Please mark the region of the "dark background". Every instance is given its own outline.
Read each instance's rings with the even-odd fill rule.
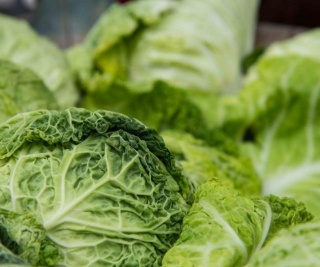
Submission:
[[[268,22],[298,26],[307,27],[320,27],[320,0],[261,0],[260,8],[259,13],[259,21],[264,22]]]

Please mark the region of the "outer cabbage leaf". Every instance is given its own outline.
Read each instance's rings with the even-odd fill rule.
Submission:
[[[251,157],[254,166],[263,182],[263,190],[266,195],[270,193],[282,196],[290,196],[298,200],[303,201],[311,212],[319,216],[318,202],[320,183],[320,151],[317,147],[320,134],[319,108],[320,76],[320,63],[311,59],[297,56],[267,57],[260,61],[252,72],[249,80],[243,91],[242,98],[247,105],[248,111],[248,120],[247,125],[252,134],[252,139],[244,145],[244,152]]]
[[[230,91],[238,89],[240,72],[239,70],[241,58],[253,48],[253,33],[255,25],[255,17],[258,1],[254,0],[237,2],[227,1],[206,0],[201,2],[188,0],[178,1],[158,1],[140,0],[124,6],[114,5],[104,14],[89,33],[84,43],[94,55],[94,65],[107,74],[122,78],[138,85],[151,83],[158,80],[164,81],[174,86],[189,89],[195,88],[206,91],[219,92]]]
[[[281,56],[286,55],[284,56],[292,55],[301,56],[313,59],[320,61],[319,45],[320,35],[320,29],[313,29],[297,35],[294,37],[287,40],[275,42],[266,50],[265,57],[276,56]]]
[[[161,82],[155,83],[153,90],[148,93],[139,93],[134,91],[127,85],[119,83],[115,83],[110,87],[105,87],[105,84],[98,82],[103,89],[95,92],[95,98],[85,97],[83,104],[87,109],[94,110],[100,108],[106,107],[110,108],[114,111],[120,112],[137,118],[150,127],[157,129],[159,131],[166,129],[171,129],[175,128],[192,133],[197,136],[205,136],[209,130],[204,119],[202,119],[202,114],[200,108],[191,103],[185,91],[172,87],[165,83]]]
[[[314,267],[319,266],[320,258],[320,246],[319,242],[320,230],[320,221],[316,221],[294,226],[278,232],[270,242],[256,254],[246,266],[247,267],[284,267],[282,266],[298,267],[302,266],[309,267]]]
[[[320,38],[319,30],[315,30],[300,35],[290,40],[272,45],[249,70],[244,86],[238,95],[223,99],[215,110],[222,110],[216,114],[218,118],[222,115],[217,124],[224,134],[241,142],[243,155],[251,158],[255,169],[262,180],[264,194],[270,193],[281,196],[289,196],[305,203],[308,209],[319,218],[318,200],[320,184],[319,176],[320,170],[319,160],[320,156],[317,141],[320,135],[319,107],[320,73],[319,50],[315,49],[316,43],[320,43]]]
[[[58,262],[59,256],[59,250],[55,244],[45,236],[45,231],[42,226],[38,224],[34,218],[29,213],[19,214],[0,209],[0,225],[2,252],[0,259],[1,266],[11,264],[23,265],[29,263],[33,266],[52,266]],[[26,262],[22,259],[28,260]]]
[[[204,95],[196,96],[195,102],[199,102],[198,106],[207,105],[214,111],[211,113],[202,113],[207,116],[206,121],[213,123],[214,126],[219,128],[228,136],[240,141],[244,139],[250,141],[254,138],[255,130],[251,123],[257,117],[260,112],[267,112],[264,107],[268,107],[278,93],[281,97],[280,87],[289,86],[285,85],[288,76],[296,75],[296,84],[293,86],[297,89],[300,83],[300,91],[306,85],[306,81],[309,70],[307,69],[303,70],[299,73],[290,73],[295,67],[295,58],[300,58],[303,60],[309,60],[319,61],[319,51],[320,29],[314,29],[298,35],[293,38],[283,41],[275,42],[266,49],[255,51],[254,53],[262,54],[254,64],[250,64],[249,72],[244,79],[244,85],[237,95],[220,97],[214,101],[206,101]],[[287,62],[284,62],[277,66],[276,60],[287,61],[283,58],[288,58]],[[291,89],[285,88],[281,88],[289,94],[293,93]],[[289,77],[292,81],[294,77]],[[312,73],[316,70],[310,70]],[[205,110],[207,107],[201,107]]]
[[[231,181],[235,188],[244,193],[250,195],[259,195],[261,192],[261,182],[254,170],[250,160],[230,155],[215,147],[210,146],[203,141],[195,138],[191,135],[183,132],[173,131],[160,132],[165,141],[166,145],[175,156],[178,162],[181,166],[184,172],[185,176],[189,178],[192,184],[195,189],[212,178],[217,176],[221,179],[226,179]],[[238,150],[236,144],[234,144],[234,150]]]
[[[3,15],[0,15],[0,44],[1,48],[0,53],[0,59],[3,59],[11,61],[26,68],[29,68],[42,78],[47,87],[54,93],[61,108],[67,108],[75,105],[78,100],[78,93],[73,83],[70,69],[64,54],[55,44],[37,34],[25,21]]]
[[[245,265],[265,243],[267,239],[272,237],[276,232],[283,228],[300,223],[306,222],[312,220],[312,215],[307,212],[303,204],[287,198],[281,199],[274,196],[270,196],[262,198],[250,198],[241,194],[230,186],[223,183],[217,180],[212,180],[198,187],[195,196],[195,200],[188,214],[184,219],[182,232],[179,238],[175,244],[165,255],[163,261],[163,267],[174,266],[203,267],[207,266],[224,267],[232,266],[236,267]],[[276,207],[283,207],[282,211]]]
[[[7,61],[0,60],[0,123],[20,112],[30,111],[43,108],[54,109],[58,107],[58,105],[53,94],[44,84],[42,80],[29,69],[22,68],[14,64]]]
[[[101,87],[98,91],[95,91],[95,99],[85,98],[82,104],[90,110],[95,110],[96,108],[111,107],[113,111],[120,112],[137,118],[150,127],[162,131],[169,129],[176,129],[186,132],[191,133],[198,138],[204,140],[209,144],[217,147],[228,154],[239,155],[239,149],[235,146],[233,141],[220,131],[219,127],[224,120],[222,118],[227,117],[230,119],[234,113],[229,111],[228,107],[234,107],[234,104],[230,105],[229,98],[225,97],[217,99],[209,98],[207,94],[194,90],[189,90],[190,95],[184,90],[170,86],[163,82],[155,82],[152,92],[146,93],[140,93],[133,91],[129,85],[122,83],[114,83],[109,87],[96,76],[97,80],[93,79],[89,81]],[[242,116],[238,122],[238,118],[234,118],[238,124],[243,121]],[[234,114],[243,114],[238,112]]]
[[[279,197],[271,194],[266,196],[260,197],[252,197],[251,199],[258,202],[262,200],[268,203],[272,211],[272,218],[267,237],[265,243],[272,239],[275,234],[280,230],[284,228],[288,228],[294,225],[305,223],[311,221],[314,217],[306,208],[305,204],[302,202],[298,202],[294,199],[289,197]]]
[[[216,104],[215,98],[221,94],[237,90],[240,85],[241,74],[240,65],[241,58],[252,48],[253,34],[257,6],[259,1],[254,0],[241,2],[208,0],[202,1],[183,0],[179,1],[150,1],[142,0],[123,5],[113,5],[100,19],[89,33],[84,43],[69,50],[68,56],[78,83],[85,91],[85,96],[81,105],[92,110],[99,109],[108,109],[124,113],[137,118],[149,126],[161,130],[169,128],[174,128],[190,132],[197,135],[199,130],[205,132],[207,128],[214,128],[217,117],[213,116]]]
[[[17,115],[0,126],[0,207],[19,213],[29,213],[45,228],[47,237],[57,244],[61,255],[58,266],[159,266],[163,255],[172,245],[180,234],[182,221],[188,210],[189,206],[183,196],[188,197],[189,185],[176,166],[172,155],[165,146],[162,138],[153,130],[135,120],[114,112],[102,111],[90,112],[86,110],[73,108],[65,111],[53,111],[41,110]]]

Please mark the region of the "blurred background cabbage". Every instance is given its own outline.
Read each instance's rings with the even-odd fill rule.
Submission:
[[[124,3],[129,0],[54,0],[0,0],[0,13],[3,13],[24,18],[28,20],[35,29],[40,33],[47,36],[64,48],[83,39],[85,35],[103,11],[110,6],[111,3],[116,2]],[[320,26],[320,15],[319,17],[320,4],[320,0],[262,0],[260,5],[259,14],[259,26],[257,29],[257,46],[262,46],[270,44],[273,40],[282,40],[295,35],[309,28]]]

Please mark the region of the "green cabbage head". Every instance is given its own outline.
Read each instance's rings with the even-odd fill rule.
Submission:
[[[189,194],[189,187],[180,171],[176,166],[172,155],[165,146],[163,140],[156,132],[137,121],[121,114],[105,111],[90,112],[84,109],[73,108],[65,111],[55,111],[41,110],[18,114],[0,126],[0,209],[19,214],[29,214],[44,229],[46,237],[58,247],[58,266],[160,266],[163,255],[173,244],[180,234],[182,221],[190,207],[185,200]]]
[[[54,109],[58,108],[58,104],[53,93],[48,89],[40,78],[32,71],[30,69],[21,67],[11,62],[0,59],[0,123],[19,113],[43,108],[50,109]]]
[[[320,30],[309,31],[289,40],[272,45],[257,63],[252,67],[246,80],[245,86],[241,92],[239,97],[246,107],[246,124],[253,137],[244,144],[243,150],[252,160],[255,169],[262,180],[264,194],[275,194],[281,196],[289,196],[305,203],[308,209],[320,219],[319,205],[320,167],[319,139],[320,133],[320,67],[319,52],[316,45],[320,43]]]
[[[139,119],[143,123],[160,131],[173,128],[189,132],[199,137],[215,126],[215,115],[216,98],[221,95],[237,92],[240,87],[242,76],[240,65],[241,59],[252,49],[257,8],[259,4],[258,0],[242,0],[236,1],[204,0],[200,1],[188,0],[142,0],[132,1],[125,5],[114,4],[105,12],[89,32],[83,43],[68,50],[68,57],[76,80],[85,93],[79,105],[91,110],[106,109],[120,112]]]
[[[75,105],[79,97],[78,92],[73,83],[71,74],[68,63],[63,52],[52,42],[41,36],[34,31],[27,22],[23,20],[3,15],[0,14],[0,59],[7,60],[25,68],[28,68],[38,75],[44,82],[48,89],[52,91],[58,102],[60,108],[67,108]]]

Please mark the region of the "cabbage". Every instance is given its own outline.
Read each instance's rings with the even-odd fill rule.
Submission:
[[[261,192],[261,181],[255,172],[251,163],[250,159],[242,158],[238,156],[228,154],[218,147],[214,147],[207,144],[203,141],[194,137],[189,134],[172,130],[168,130],[161,133],[162,138],[163,137],[167,147],[172,151],[178,163],[181,167],[185,175],[190,181],[194,189],[195,189],[215,176],[226,181],[230,181],[236,189],[247,195],[259,195]],[[236,144],[234,144],[233,149],[238,150]]]
[[[102,111],[91,112],[84,109],[73,108],[64,111],[42,110],[20,113],[0,125],[0,208],[24,216],[28,214],[44,229],[46,237],[57,246],[59,253],[57,266],[160,266],[163,255],[173,244],[180,234],[182,221],[189,209],[190,185],[176,166],[172,155],[165,146],[162,138],[153,130],[135,120],[114,112]],[[19,243],[28,241],[21,237]]]
[[[128,80],[137,85],[151,83],[157,80],[161,80],[180,88],[189,89],[195,88],[205,91],[209,90],[214,93],[238,90],[240,75],[239,67],[241,58],[253,48],[253,33],[255,21],[255,13],[258,1],[239,1],[235,5],[234,1],[225,1],[205,0],[200,2],[191,0],[175,1],[153,1],[145,0],[134,2],[124,7],[115,5],[103,15],[88,35],[85,41],[85,46],[93,53],[94,63],[99,69],[107,74]]]
[[[162,267],[190,267],[202,267],[206,266],[225,267],[234,266],[232,267],[244,266],[249,260],[255,256],[268,239],[272,239],[280,229],[287,228],[293,225],[305,223],[312,219],[312,215],[306,211],[304,204],[289,198],[279,198],[272,195],[265,197],[258,197],[250,198],[242,194],[228,185],[216,179],[212,179],[198,188],[195,195],[195,200],[188,214],[184,219],[182,232],[179,238],[172,248],[165,254]]]
[[[0,227],[1,231],[0,262],[1,266],[4,264],[19,264],[25,265],[28,261],[33,266],[51,266],[58,262],[59,256],[59,252],[57,246],[45,236],[45,231],[42,226],[37,223],[34,217],[27,213],[23,214],[18,214],[13,212],[9,212],[5,210],[0,210]]]
[[[282,266],[298,267],[302,266],[307,267],[314,267],[319,265],[320,259],[320,246],[318,241],[320,234],[320,224],[319,220],[314,222],[309,222],[304,224],[293,226],[278,232],[270,242],[256,254],[256,256],[245,267],[284,267]]]
[[[67,108],[75,105],[79,97],[78,92],[73,83],[71,73],[67,61],[63,52],[53,43],[37,34],[25,21],[3,15],[0,14],[0,59],[2,59],[10,61],[25,68],[29,68],[41,78],[45,84],[54,94],[61,108]]]
[[[243,87],[238,95],[220,98],[214,108],[216,118],[215,122],[218,128],[227,136],[237,141],[241,147],[241,153],[243,157],[251,159],[254,168],[262,183],[262,190],[264,195],[273,194],[280,196],[288,196],[305,203],[309,211],[319,218],[318,202],[320,182],[320,150],[317,140],[320,135],[319,106],[320,78],[320,68],[319,51],[316,47],[320,42],[320,30],[312,30],[285,41],[276,43],[270,46],[254,65],[252,65],[245,79]]]
[[[0,60],[0,123],[21,112],[30,111],[42,108],[53,109],[58,108],[58,104],[52,92],[46,87],[41,79],[29,69],[23,68],[7,61]]]
[[[259,1],[255,0],[234,2],[229,0],[225,1],[209,0],[198,1],[188,0],[175,1],[167,0],[159,1],[142,0],[131,2],[125,5],[113,5],[102,16],[88,34],[83,43],[70,49],[68,55],[75,76],[85,95],[81,103],[83,107],[93,110],[99,108],[117,111],[139,119],[150,127],[160,130],[174,128],[200,135],[199,130],[205,131],[212,126],[211,119],[206,116],[211,113],[211,102],[207,103],[208,99],[215,99],[218,95],[236,92],[240,87],[242,75],[240,70],[241,60],[253,47],[253,42],[256,12]],[[201,101],[196,100],[201,97]]]
[[[243,147],[244,152],[251,158],[256,170],[263,181],[263,190],[265,195],[271,193],[281,196],[291,196],[299,201],[303,201],[311,212],[318,217],[320,216],[318,204],[320,181],[320,157],[318,143],[318,139],[320,135],[320,121],[317,115],[320,111],[319,99],[320,85],[320,62],[317,58],[318,50],[313,50],[315,57],[307,56],[304,52],[294,53],[289,49],[287,54],[285,48],[298,46],[304,40],[314,40],[307,43],[320,42],[320,31],[311,31],[291,40],[291,46],[289,41],[285,42],[282,47],[280,42],[270,49],[251,70],[248,76],[240,98],[247,105],[247,128],[251,131],[252,137]],[[281,46],[283,50],[282,54],[274,51],[280,51]],[[310,55],[312,50],[308,50]]]
[[[218,117],[215,122],[220,125],[223,132],[239,142],[242,157],[249,157],[256,172],[260,177],[263,189],[263,196],[248,197],[248,193],[243,194],[227,185],[220,184],[213,180],[200,185],[195,195],[195,201],[184,220],[182,233],[172,249],[167,252],[163,261],[163,266],[251,266],[318,266],[320,255],[317,243],[319,223],[319,158],[318,138],[320,137],[319,124],[319,114],[320,71],[319,50],[315,48],[320,42],[319,30],[313,30],[286,41],[273,44],[250,69],[243,88],[238,95],[219,98],[213,110],[221,111],[213,115]],[[177,151],[178,159],[187,171],[194,171],[187,160],[193,156],[199,158],[194,149],[190,156],[186,146],[193,147],[191,142],[186,143],[181,137],[172,142],[173,151]],[[204,159],[193,168],[200,168],[205,161]],[[313,213],[315,218],[314,222],[306,223],[313,218]],[[219,177],[225,181],[221,171]],[[219,171],[226,165],[220,164]]]

